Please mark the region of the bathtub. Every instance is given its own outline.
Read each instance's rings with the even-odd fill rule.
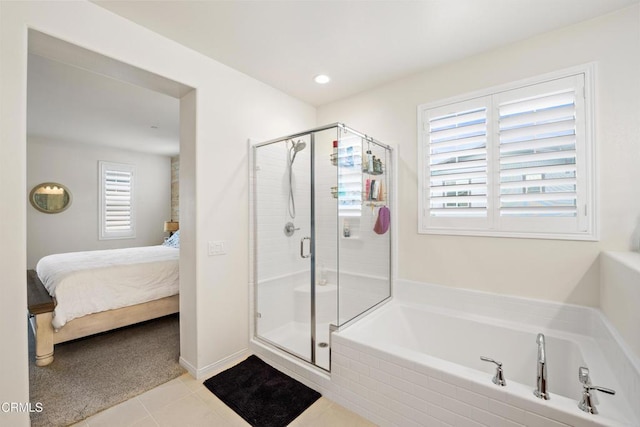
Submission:
[[[636,408],[631,405],[600,347],[598,340],[584,333],[581,316],[589,310],[554,311],[554,321],[539,321],[519,322],[478,314],[479,301],[472,301],[474,309],[461,311],[449,308],[445,305],[414,304],[415,298],[397,298],[353,325],[332,335],[332,379],[348,406],[380,425],[423,426],[640,426]],[[597,394],[599,415],[586,414],[577,408],[582,389],[578,379],[579,366],[588,366],[593,384],[617,390],[616,396]],[[539,332],[545,333],[550,400],[545,401],[534,397],[537,350],[536,337]],[[495,365],[480,360],[480,356],[486,356],[502,362],[507,385],[503,388],[492,383]],[[532,310],[530,304],[522,304],[523,311]]]

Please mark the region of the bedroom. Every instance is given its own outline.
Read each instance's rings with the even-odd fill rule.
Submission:
[[[145,320],[163,313],[152,310],[168,297],[167,314],[177,312],[179,283],[178,274],[179,248],[168,247],[163,240],[170,237],[165,227],[179,225],[179,99],[107,76],[106,63],[128,75],[142,73],[37,32],[31,32],[29,44],[27,176],[27,184],[31,189],[27,221],[27,264],[30,271],[30,295],[38,294],[43,285],[56,300],[54,312],[29,309],[35,315],[31,320],[35,337],[35,364],[43,367],[53,362],[55,352],[50,343],[56,344],[122,326],[134,319]],[[113,313],[110,320],[99,312],[137,309],[137,314]],[[63,204],[56,203],[56,188],[63,188]],[[86,68],[90,60],[94,68]],[[171,241],[179,238],[178,232]]]
[[[152,245],[160,244],[170,234],[163,232],[163,223],[179,213],[177,202],[172,206],[171,158],[178,166],[179,146],[179,101],[171,97],[99,75],[72,65],[46,58],[42,54],[54,55],[51,46],[37,47],[34,35],[29,44],[31,53],[29,57],[27,185],[31,188],[40,183],[52,181],[61,183],[69,189],[74,200],[64,213],[47,215],[33,208],[28,209],[28,226],[27,263],[29,268],[34,268],[38,260],[44,256],[55,253]],[[100,239],[100,233],[98,165],[100,161],[136,166],[135,236],[119,239]]]
[[[600,249],[627,247],[629,235],[636,224],[637,199],[622,196],[622,189],[607,193],[606,224],[610,233],[601,243],[535,242],[501,239],[467,238],[426,238],[415,233],[416,200],[415,191],[415,110],[411,93],[417,93],[423,102],[438,95],[414,90],[434,78],[443,83],[437,90],[451,94],[452,88],[446,85],[448,74],[462,77],[467,91],[506,80],[516,80],[534,71],[543,72],[596,58],[622,71],[620,86],[609,73],[605,93],[610,98],[602,107],[608,119],[602,132],[617,135],[613,119],[613,104],[624,102],[636,109],[624,93],[637,93],[637,81],[629,75],[637,70],[637,60],[631,60],[628,69],[617,58],[621,53],[602,42],[617,41],[636,29],[637,12],[627,19],[618,15],[620,34],[612,31],[601,21],[579,27],[560,35],[550,65],[527,60],[521,67],[505,67],[501,73],[493,73],[483,60],[497,60],[501,63],[517,56],[517,52],[506,49],[420,76],[411,81],[400,82],[343,103],[316,109],[183,48],[174,43],[92,5],[80,3],[49,6],[3,5],[2,52],[3,84],[3,149],[6,157],[0,169],[3,183],[22,178],[25,184],[6,188],[5,196],[12,206],[22,206],[26,177],[21,178],[26,163],[21,143],[25,138],[19,126],[25,121],[20,112],[26,59],[24,25],[29,25],[64,39],[161,73],[198,89],[197,155],[185,157],[194,165],[194,203],[185,221],[192,226],[187,258],[194,264],[187,303],[190,307],[183,356],[202,377],[219,361],[239,355],[246,348],[248,324],[247,308],[235,311],[230,307],[245,307],[248,261],[246,256],[248,232],[244,223],[238,230],[225,226],[246,215],[246,137],[266,139],[294,130],[311,128],[339,116],[356,126],[369,129],[381,138],[402,140],[404,169],[401,174],[407,206],[400,237],[401,275],[406,278],[439,281],[458,287],[468,283],[473,270],[484,271],[483,282],[477,284],[478,288],[501,293],[522,294],[593,304],[597,303],[597,269],[591,266]],[[481,265],[474,255],[487,253],[483,244],[488,242],[491,254],[514,255],[521,252],[543,262],[560,255],[569,265],[560,276],[557,269],[528,271],[516,285],[505,279],[516,274],[498,274],[492,266]],[[25,206],[13,211],[2,209],[3,219],[16,226],[2,230],[3,241],[12,243],[2,260],[8,283],[20,282],[27,262],[18,253],[26,253],[26,210]],[[638,131],[634,130],[604,152],[609,163],[602,182],[615,184],[624,181],[623,173],[635,179],[637,175],[622,152],[634,153]],[[7,328],[6,341],[14,351],[3,354],[3,366],[19,367],[24,365],[24,338]],[[18,308],[25,300],[16,286],[7,288],[2,320],[8,325],[24,314]],[[12,388],[11,399],[24,401],[27,394],[23,369],[6,369],[7,382]],[[457,251],[475,264],[464,272],[438,257],[437,247],[442,244],[450,251]],[[228,244],[228,255],[224,257],[206,257],[207,240],[225,240]],[[194,326],[222,323],[229,325],[229,330],[205,330]],[[543,40],[520,45],[532,53],[538,53]],[[464,65],[478,67],[483,73],[471,77],[465,71]],[[404,125],[400,127],[383,125],[380,114]],[[427,258],[432,276],[425,278],[423,253],[433,255]],[[588,47],[581,48],[577,40],[587,33]],[[215,305],[216,310],[209,310],[204,303],[222,300]],[[368,105],[367,114],[354,113],[363,105]],[[624,166],[618,169],[610,163],[622,159]],[[181,228],[186,231],[184,213],[184,208],[181,213]],[[538,278],[541,286],[531,286]],[[229,209],[218,210],[221,203]],[[513,269],[523,264],[515,262]]]

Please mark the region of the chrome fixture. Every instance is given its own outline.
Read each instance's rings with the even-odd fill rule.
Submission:
[[[295,203],[292,184],[292,167],[297,153],[301,151],[306,147],[306,142],[299,140],[296,142],[290,139],[291,146],[288,150],[289,162],[288,166],[289,190],[288,211],[291,218],[295,219],[296,214]]]
[[[578,374],[579,380],[583,386],[583,391],[581,400],[578,405],[579,409],[590,414],[599,414],[596,408],[595,395],[591,395],[591,390],[597,390],[612,395],[616,395],[614,390],[598,386],[592,386],[590,381],[588,368],[580,366]]]
[[[537,367],[536,390],[533,392],[536,397],[546,400],[550,399],[549,393],[547,391],[548,386],[547,381],[546,351],[545,346],[545,336],[540,332],[537,336],[536,342],[538,346],[537,357]]]
[[[309,253],[305,254],[304,251],[304,244],[305,240],[308,240],[310,244],[310,246],[312,242],[310,237],[303,237],[300,241],[300,257],[303,258],[310,258],[311,256],[311,250]]]
[[[482,361],[490,362],[496,364],[497,368],[496,369],[496,373],[492,380],[494,384],[501,386],[506,386],[506,382],[502,368],[502,363],[490,358],[483,356],[479,356]]]
[[[295,226],[292,222],[288,222],[285,224],[284,231],[285,235],[289,237],[293,235],[295,231],[300,230],[300,228]]]

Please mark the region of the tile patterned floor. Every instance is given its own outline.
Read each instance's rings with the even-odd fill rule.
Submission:
[[[249,425],[239,416],[202,385],[201,381],[196,380],[187,373],[180,377],[102,412],[74,425],[78,427],[115,426],[156,427],[192,427],[223,426],[239,427]],[[317,427],[332,426],[367,427],[375,425],[360,416],[325,398],[323,396],[290,424],[291,427]]]

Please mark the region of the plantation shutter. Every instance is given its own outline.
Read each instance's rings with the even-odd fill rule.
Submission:
[[[134,212],[133,201],[134,167],[127,165],[101,162],[100,166],[101,172],[101,225],[102,227],[101,238],[117,238],[134,237]]]
[[[590,65],[474,93],[418,107],[419,137],[419,229],[420,233],[588,240],[597,240],[595,177],[595,153],[593,141],[593,73]]]
[[[362,152],[361,141],[359,137],[342,137],[339,141],[337,157],[338,175],[337,197],[338,201],[338,216],[361,217],[362,203]]]
[[[578,167],[578,156],[582,155],[584,143],[583,96],[583,74],[500,93],[495,96],[498,116],[499,171],[499,198],[498,205],[501,229],[527,231],[535,224],[537,228],[544,227],[548,232],[563,231],[582,231],[587,223],[583,220],[586,209],[578,183],[580,178],[585,179],[583,170]]]
[[[429,213],[425,216],[429,225],[434,227],[456,225],[470,228],[486,226],[488,215],[489,190],[488,181],[488,137],[490,128],[488,118],[490,101],[487,97],[450,105],[427,111],[424,120],[423,152],[426,169],[424,176],[424,206]]]
[[[131,189],[132,173],[130,172],[107,170],[105,176],[105,229],[108,231],[119,231],[131,229]]]

